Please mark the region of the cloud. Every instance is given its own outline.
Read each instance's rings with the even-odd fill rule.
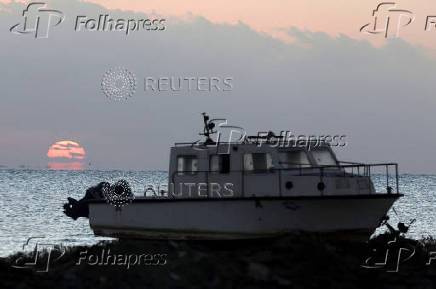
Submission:
[[[5,4],[0,13],[0,35],[3,43],[0,47],[2,100],[0,107],[0,133],[11,138],[7,141],[0,141],[0,157],[9,165],[17,165],[30,160],[35,164],[46,151],[24,150],[17,161],[6,153],[13,150],[17,142],[23,143],[23,138],[31,142],[37,130],[47,146],[58,139],[76,139],[86,149],[88,158],[97,168],[167,169],[169,146],[175,141],[196,141],[202,126],[200,112],[207,111],[215,117],[228,117],[230,124],[244,127],[251,134],[267,130],[290,130],[297,133],[312,134],[346,134],[348,145],[346,149],[338,150],[339,156],[347,160],[368,161],[398,161],[403,172],[436,172],[433,164],[436,158],[432,148],[436,145],[434,130],[436,100],[433,89],[436,67],[433,59],[420,49],[400,40],[390,42],[384,47],[375,47],[366,41],[356,40],[343,35],[333,37],[321,32],[310,32],[291,27],[287,31],[295,41],[289,44],[256,31],[245,24],[214,24],[201,17],[185,19],[168,18],[166,31],[156,32],[139,31],[128,35],[115,32],[74,32],[75,14],[96,17],[100,14],[109,14],[114,17],[139,18],[146,14],[107,10],[98,5],[76,1],[56,1],[51,5],[66,15],[65,22],[51,30],[49,39],[35,39],[28,35],[14,35],[7,29],[21,20],[21,13],[25,6],[17,3]],[[167,76],[213,76],[233,78],[233,91],[159,93],[143,92],[142,79],[148,76],[156,77]],[[100,91],[101,78],[107,70],[120,65],[135,73],[138,79],[137,93],[125,103],[110,102]],[[18,134],[23,137],[13,139]]]

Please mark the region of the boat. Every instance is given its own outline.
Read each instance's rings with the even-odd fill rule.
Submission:
[[[397,199],[404,195],[399,193],[398,176],[398,163],[369,164],[339,161],[328,142],[309,143],[303,146],[271,133],[253,136],[245,136],[239,141],[224,141],[212,138],[217,134],[215,121],[203,113],[204,128],[202,134],[205,139],[200,141],[177,143],[171,148],[168,175],[168,185],[166,189],[152,190],[152,195],[134,196],[127,182],[122,180],[116,184],[102,183],[88,190],[84,198],[78,201],[71,198],[64,206],[64,212],[75,219],[79,217],[87,217],[94,234],[98,236],[121,238],[219,240],[252,239],[274,237],[300,231],[343,238],[368,239],[385,218],[387,213]],[[372,178],[372,171],[385,170],[386,190],[376,191]]]

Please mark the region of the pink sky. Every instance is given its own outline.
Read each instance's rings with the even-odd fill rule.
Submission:
[[[242,0],[237,1],[231,0],[208,1],[194,0],[175,1],[171,0],[132,0],[128,1],[122,0],[90,0],[110,9],[117,9],[139,11],[147,13],[154,12],[158,14],[185,17],[189,15],[200,15],[215,23],[229,23],[234,24],[240,21],[247,24],[255,30],[264,32],[287,41],[291,39],[281,30],[293,26],[303,30],[320,31],[336,36],[340,34],[344,34],[354,38],[367,39],[376,44],[382,44],[384,40],[382,35],[370,35],[359,32],[360,27],[372,20],[372,12],[381,1],[368,0],[364,1],[336,0],[332,1],[318,0],[295,1],[277,0],[262,1]],[[406,41],[433,49],[436,48],[436,31],[424,31],[427,15],[436,15],[436,1],[424,0],[403,0],[401,1],[391,1],[396,3],[398,9],[405,9],[413,12],[415,19],[412,23],[400,30],[400,37]]]
[[[317,0],[296,1],[284,0],[255,1],[251,0],[212,0],[208,1],[200,0],[186,0],[182,1],[166,0],[90,0],[86,2],[99,4],[109,9],[131,10],[137,12],[154,13],[168,17],[175,16],[184,18],[192,16],[201,16],[215,23],[224,23],[235,24],[241,21],[258,31],[263,32],[286,41],[293,40],[282,30],[292,26],[304,30],[325,32],[331,35],[336,36],[343,34],[353,38],[366,39],[377,45],[381,45],[386,42],[382,35],[368,35],[359,31],[360,27],[367,23],[372,21],[372,11],[383,1],[375,0],[357,1],[335,0],[331,1]],[[400,37],[408,42],[434,50],[436,47],[436,27],[431,31],[424,31],[427,16],[436,14],[436,1],[426,0],[402,0],[394,1],[397,9],[405,9],[411,11],[415,17],[413,22],[400,30]],[[10,2],[10,0],[0,0],[0,2]]]

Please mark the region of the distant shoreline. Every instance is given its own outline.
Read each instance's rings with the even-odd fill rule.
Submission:
[[[88,171],[99,172],[130,172],[134,173],[143,172],[153,172],[168,173],[168,170],[158,169],[159,170],[143,169],[92,169],[88,168],[79,170],[55,170],[46,168],[24,167],[22,168],[16,167],[0,166],[0,170],[23,171],[36,171],[59,172],[84,172]],[[400,172],[398,176],[436,176],[436,172],[434,173],[410,173]],[[382,173],[373,173],[373,175],[379,175]]]

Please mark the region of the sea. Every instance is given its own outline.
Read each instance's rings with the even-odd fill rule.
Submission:
[[[63,205],[69,196],[78,199],[83,197],[86,189],[103,181],[113,183],[121,179],[127,180],[137,196],[143,196],[146,189],[151,185],[155,187],[168,182],[168,171],[102,171],[92,170],[70,171],[12,169],[0,169],[0,257],[5,257],[19,251],[26,250],[26,243],[29,238],[40,238],[44,243],[69,246],[80,245],[91,245],[103,240],[109,240],[111,238],[95,237],[89,225],[88,219],[80,218],[75,221],[63,214]],[[416,175],[402,174],[399,178],[399,189],[405,196],[396,202],[388,214],[392,225],[396,225],[400,221],[407,224],[414,220],[406,236],[414,238],[436,237],[436,175]],[[374,175],[373,180],[377,192],[386,192],[386,178],[381,175]],[[383,227],[376,232],[381,232]]]

